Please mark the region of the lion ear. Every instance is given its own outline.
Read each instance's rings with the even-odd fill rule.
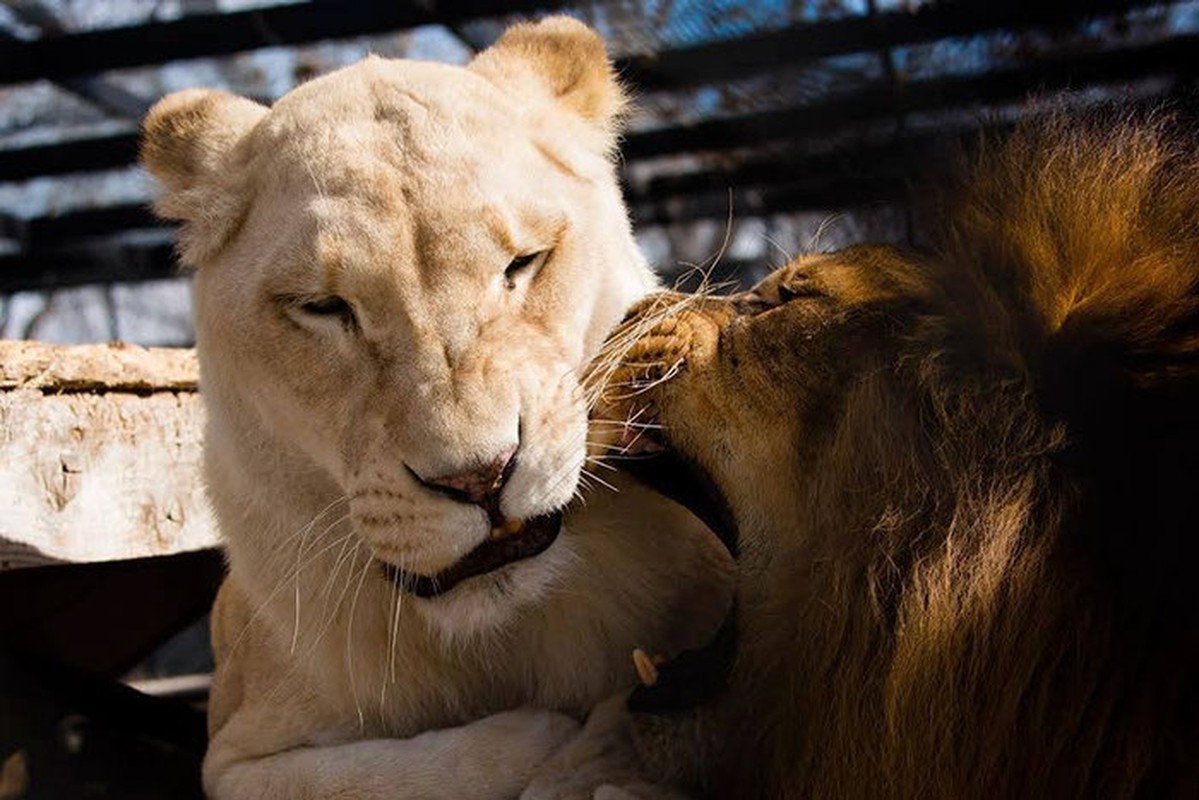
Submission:
[[[223,246],[241,213],[238,193],[229,188],[238,172],[232,158],[236,146],[267,113],[266,107],[230,93],[212,90],[190,89],[169,94],[153,106],[143,121],[140,155],[143,164],[166,190],[153,204],[159,216],[185,222],[179,241],[181,260],[196,267]]]
[[[532,24],[518,24],[508,29],[493,46],[475,58],[470,67],[497,83],[529,87],[547,94],[568,110],[597,128],[613,142],[619,126],[619,119],[626,102],[626,96],[606,51],[603,39],[591,28],[569,17],[553,16]]]
[[[224,166],[225,158],[235,145],[268,112],[266,107],[239,96],[216,90],[190,89],[169,94],[153,106],[142,123],[141,160],[150,171],[168,190],[177,191],[193,188]]]

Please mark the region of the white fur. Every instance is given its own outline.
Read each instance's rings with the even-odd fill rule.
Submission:
[[[204,770],[206,790],[215,798],[511,797],[576,725],[568,721],[634,679],[628,656],[635,645],[666,653],[702,640],[727,603],[727,560],[685,512],[629,484],[621,495],[592,494],[550,550],[425,601],[402,594],[384,577],[381,560],[428,575],[449,566],[489,535],[482,509],[430,492],[411,477],[449,475],[484,463],[519,443],[521,459],[500,500],[507,517],[525,518],[562,508],[575,496],[584,457],[587,407],[577,376],[627,306],[655,285],[632,239],[609,156],[614,114],[619,96],[597,38],[576,22],[553,20],[506,37],[472,68],[373,59],[303,85],[268,110],[227,95],[200,92],[167,98],[146,120],[145,161],[168,189],[158,208],[184,221],[183,256],[196,267],[197,327],[204,396],[209,409],[205,474],[229,554],[230,571],[213,616],[218,668],[210,706],[211,743]],[[303,311],[301,300],[333,293],[352,304],[354,326]],[[548,261],[506,286],[504,268],[517,254],[550,250]],[[578,59],[579,80],[531,82],[530,75],[562,72],[563,60]]]

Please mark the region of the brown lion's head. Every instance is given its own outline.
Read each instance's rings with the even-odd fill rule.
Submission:
[[[960,183],[937,199],[929,246],[917,252],[871,245],[797,259],[748,292],[728,297],[652,296],[633,309],[594,369],[606,382],[601,423],[610,455],[700,512],[741,559],[739,629],[729,698],[718,718],[754,734],[724,737],[696,759],[708,785],[761,780],[784,796],[1024,796],[1082,792],[1119,796],[1185,784],[1199,738],[1193,679],[1199,664],[1199,597],[1192,579],[1199,463],[1199,165],[1193,146],[1164,123],[1105,125],[1061,118],[1030,128],[968,163]]]
[[[759,528],[763,511],[771,517],[794,507],[801,486],[813,477],[811,460],[829,443],[852,385],[897,357],[902,317],[912,318],[928,305],[921,258],[887,246],[859,246],[834,254],[803,257],[774,273],[750,292],[724,297],[667,293],[651,296],[634,308],[611,341],[624,354],[618,362],[596,364],[606,370],[599,441],[606,445],[607,456],[693,507],[736,553],[740,548],[737,528]]]

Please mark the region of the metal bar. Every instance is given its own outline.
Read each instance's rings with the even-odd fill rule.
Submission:
[[[811,23],[797,24],[784,29],[754,34],[730,41],[714,42],[619,61],[623,77],[643,91],[688,87],[748,77],[785,66],[835,56],[930,42],[940,39],[981,34],[1000,29],[1019,30],[1048,26],[1060,26],[1143,7],[1169,5],[1178,0],[1071,0],[1037,3],[967,0],[963,2],[932,3],[912,12],[897,11]]]
[[[1004,70],[997,70],[979,75],[932,79],[907,83],[899,95],[886,86],[874,87],[808,105],[704,121],[688,126],[679,126],[628,134],[621,150],[626,159],[634,160],[686,152],[734,148],[774,140],[794,139],[801,135],[901,113],[945,108],[978,106],[1019,99],[1031,93],[1053,89],[1118,83],[1159,74],[1183,74],[1199,65],[1199,35],[1191,34],[1137,47],[1118,50],[1054,56]]]
[[[624,142],[623,157],[631,160],[696,149],[715,149],[750,144],[765,138],[821,128],[826,129],[845,122],[935,107],[941,93],[947,101],[970,102],[972,92],[980,92],[980,101],[1004,96],[1016,97],[1040,86],[1060,86],[1093,75],[1103,76],[1105,61],[1112,61],[1113,80],[1135,76],[1136,70],[1157,69],[1185,74],[1196,69],[1199,38],[1191,35],[1148,46],[1121,51],[1064,56],[989,75],[931,80],[905,84],[902,99],[889,87],[878,87],[802,108],[756,113],[630,134]],[[136,160],[137,134],[132,131],[51,144],[0,150],[0,181],[22,180],[32,177],[129,166]],[[739,48],[745,39],[720,45]],[[720,61],[719,51],[706,57],[708,61]],[[669,63],[674,56],[665,52],[659,57]],[[1098,6],[1115,5],[1111,0],[1101,0]]]
[[[835,180],[815,181],[796,186],[765,188],[753,187],[731,191],[713,192],[687,197],[659,199],[641,199],[631,203],[631,215],[636,225],[658,225],[708,219],[755,217],[805,210],[829,210],[869,206],[901,197],[906,185],[906,177],[893,175],[854,180],[839,177]]]
[[[176,277],[181,273],[172,246],[167,243],[145,245],[116,242],[100,242],[87,245],[0,257],[0,294],[31,290],[44,290],[89,284],[139,281]]]
[[[433,11],[417,3],[345,3],[327,0],[225,13],[196,14],[171,21],[48,37],[31,41],[0,41],[0,85],[40,79],[58,80],[115,69],[149,65],[184,59],[227,55],[272,46],[292,45],[390,32],[430,24],[452,24],[476,18],[528,12],[556,7],[559,0],[461,0]]]
[[[58,81],[57,85],[82,98],[105,112],[119,117],[138,118],[148,110],[150,103],[145,99],[128,91],[116,84],[99,77],[76,77]],[[40,29],[43,36],[58,36],[65,35],[59,18],[38,0],[18,0],[7,5],[14,15],[25,23]],[[16,39],[10,35],[3,35],[4,39]]]
[[[118,168],[130,166],[136,162],[138,149],[138,133],[132,131],[113,133],[49,144],[28,145],[23,147],[0,149],[0,181],[16,181],[43,176]]]
[[[63,246],[71,241],[106,235],[125,230],[162,228],[166,224],[156,217],[145,203],[131,203],[82,209],[62,214],[31,218],[25,222],[25,247],[27,252],[46,251]]]

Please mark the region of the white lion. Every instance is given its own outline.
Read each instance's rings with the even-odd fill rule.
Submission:
[[[208,422],[206,477],[229,555],[230,572],[213,615],[218,668],[210,706],[211,743],[204,769],[205,788],[214,798],[486,798],[514,796],[593,704],[632,682],[631,648],[669,653],[702,641],[727,604],[728,562],[687,513],[631,485],[591,494],[558,531],[562,510],[576,494],[585,457],[586,399],[578,375],[627,307],[656,285],[632,239],[611,159],[622,95],[599,37],[579,23],[561,18],[516,27],[467,67],[372,58],[297,88],[270,108],[218,91],[185,91],[161,100],[144,122],[143,161],[164,186],[159,213],[182,221],[180,257],[196,269],[197,329]]]

